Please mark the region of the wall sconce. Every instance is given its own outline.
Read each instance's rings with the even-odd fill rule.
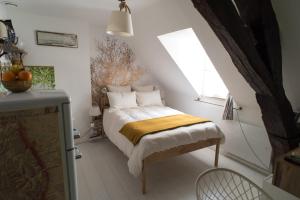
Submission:
[[[101,113],[100,109],[98,105],[92,105],[92,106],[89,111],[89,116],[93,117],[97,117],[101,115]]]

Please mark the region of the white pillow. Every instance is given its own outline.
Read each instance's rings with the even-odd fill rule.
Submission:
[[[154,90],[154,86],[152,85],[148,85],[144,86],[132,86],[134,91],[141,92],[149,92]]]
[[[130,84],[129,86],[121,86],[107,85],[109,92],[131,92],[131,88]]]
[[[122,108],[128,108],[137,107],[136,98],[136,92],[108,92],[107,94],[109,101],[110,107],[113,108],[121,109]]]
[[[138,92],[136,93],[138,105],[141,106],[154,106],[152,105],[162,106],[163,104],[161,98],[160,91],[158,90],[154,90],[156,91],[146,92]]]

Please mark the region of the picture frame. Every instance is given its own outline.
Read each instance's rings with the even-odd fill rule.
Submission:
[[[37,45],[50,46],[61,47],[74,48],[78,48],[78,38],[76,34],[63,33],[55,32],[43,31],[37,30],[36,33],[36,41]]]

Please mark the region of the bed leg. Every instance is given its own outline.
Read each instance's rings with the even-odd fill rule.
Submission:
[[[142,182],[142,193],[145,194],[146,194],[146,176],[145,167],[145,163],[143,160],[142,172],[141,176]]]
[[[218,167],[219,155],[220,146],[220,142],[219,141],[216,145],[215,157],[214,166],[217,167]]]

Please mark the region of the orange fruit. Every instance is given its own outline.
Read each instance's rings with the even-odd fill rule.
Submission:
[[[11,69],[10,67],[10,72],[11,70],[14,74],[15,72],[15,75],[19,75],[18,74],[22,69],[20,65],[12,65]]]
[[[2,80],[5,81],[12,81],[16,79],[16,78],[15,74],[11,71],[7,71],[3,73],[2,74]]]
[[[32,80],[32,73],[28,71],[20,71],[18,74],[19,81],[20,80],[24,81],[28,81]]]

